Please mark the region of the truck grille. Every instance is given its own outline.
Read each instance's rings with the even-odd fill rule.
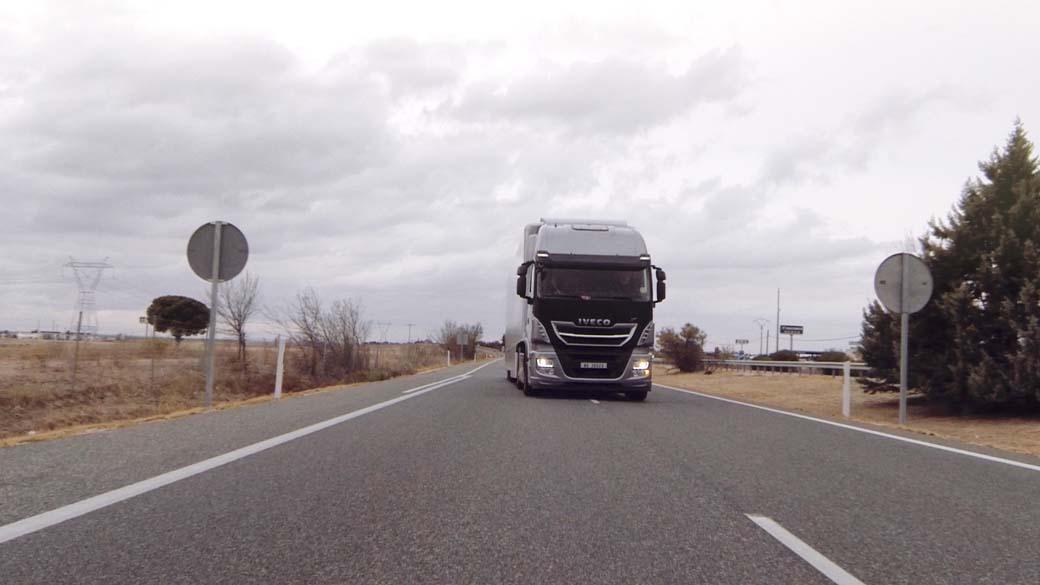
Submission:
[[[633,323],[620,323],[605,327],[595,326],[580,326],[572,322],[552,321],[551,325],[555,334],[563,343],[569,346],[604,347],[621,347],[631,339],[635,332],[637,324]]]
[[[622,375],[628,362],[628,355],[618,355],[613,352],[605,354],[601,353],[585,352],[572,354],[568,352],[556,352],[561,364],[566,375],[572,378],[599,379],[616,379]],[[583,364],[605,364],[604,368],[594,368],[582,367]]]

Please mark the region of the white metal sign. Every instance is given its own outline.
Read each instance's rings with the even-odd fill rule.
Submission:
[[[877,296],[886,309],[893,313],[915,313],[923,309],[931,297],[934,285],[930,270],[923,260],[913,254],[899,253],[891,256],[881,263],[875,274],[874,285]],[[906,294],[904,311],[904,291]],[[904,289],[904,281],[907,285]]]
[[[187,249],[188,262],[193,271],[204,280],[211,281],[215,265],[220,267],[216,270],[219,275],[218,282],[224,282],[237,276],[244,268],[248,260],[249,250],[247,241],[243,233],[233,224],[218,221],[208,223],[199,227],[190,238]],[[214,255],[217,245],[217,232],[219,231],[219,263],[214,263]]]

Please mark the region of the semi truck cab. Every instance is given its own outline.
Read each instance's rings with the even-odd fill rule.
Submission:
[[[515,279],[508,292],[504,363],[507,378],[530,396],[546,389],[622,392],[631,400],[644,400],[651,387],[654,336],[653,307],[666,297],[666,273],[652,264],[641,233],[624,222],[596,220],[544,219],[525,227]]]

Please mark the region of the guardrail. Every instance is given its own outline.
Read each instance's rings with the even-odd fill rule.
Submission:
[[[720,360],[708,358],[704,360],[706,366],[714,366],[721,369],[756,371],[765,371],[784,372],[798,370],[843,371],[847,363],[851,372],[865,372],[871,369],[864,363],[854,362],[827,362],[793,361],[751,360]]]
[[[852,372],[866,372],[870,369],[866,364],[849,362],[824,362],[733,360],[704,359],[707,368],[749,371],[782,372],[800,372],[807,369],[811,373],[815,370],[820,372],[829,371],[836,372],[841,370],[843,379],[842,394],[842,413],[847,419],[850,415],[851,403],[851,384]]]

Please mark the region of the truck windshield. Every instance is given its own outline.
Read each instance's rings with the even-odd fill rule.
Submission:
[[[586,300],[597,299],[607,299],[641,301],[650,301],[649,272],[645,269],[626,270],[610,269],[542,268],[538,274],[536,295],[541,298],[574,298]]]

